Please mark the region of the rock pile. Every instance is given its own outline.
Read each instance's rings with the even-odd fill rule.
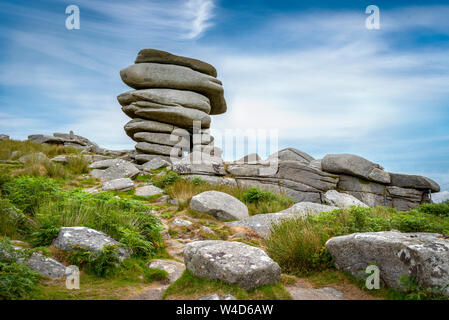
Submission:
[[[375,207],[379,205],[394,207],[400,210],[407,210],[428,202],[430,198],[430,193],[439,192],[440,188],[438,184],[429,178],[420,176],[392,173],[387,172],[379,165],[357,155],[345,154],[331,154],[317,160],[304,152],[291,148],[286,148],[271,155],[265,160],[261,160],[258,155],[252,155],[230,163],[225,163],[216,156],[211,170],[206,170],[201,166],[196,167],[190,164],[185,164],[181,161],[173,164],[173,170],[191,179],[198,177],[212,184],[223,184],[245,188],[255,187],[276,193],[283,193],[292,197],[298,202],[327,203],[341,207],[356,205]],[[245,161],[250,157],[255,161]]]
[[[94,142],[84,137],[74,134],[72,130],[68,133],[54,133],[53,136],[41,134],[28,135],[28,141],[44,144],[53,144],[62,145],[66,147],[72,147],[78,149],[84,150],[86,152],[90,152],[102,155],[106,155],[121,156],[125,155],[129,151],[116,151],[105,149],[100,147]]]
[[[211,121],[210,115],[216,115],[226,112],[226,104],[222,84],[216,77],[217,73],[214,67],[207,63],[195,59],[173,55],[167,52],[153,49],[145,49],[140,51],[134,64],[120,71],[121,79],[135,90],[124,93],[118,96],[118,100],[122,107],[123,112],[133,119],[126,124],[124,128],[128,136],[137,142],[135,160],[141,164],[161,156],[167,160],[171,157],[180,158],[187,152],[188,153],[195,147],[201,150],[203,145],[211,146],[213,140],[208,129]],[[193,142],[193,133],[201,134],[201,138]]]

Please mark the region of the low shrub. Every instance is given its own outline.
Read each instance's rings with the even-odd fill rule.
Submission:
[[[47,201],[55,200],[60,190],[61,190],[54,180],[41,177],[19,177],[3,184],[2,189],[2,194],[11,201],[11,203],[15,205],[25,213],[34,214],[35,211],[39,203],[44,199]]]
[[[17,263],[18,259],[25,258],[29,258],[31,252],[24,250],[16,251],[7,238],[0,239],[0,300],[8,300],[25,299],[30,296],[37,286],[40,276],[24,264]]]
[[[163,244],[161,233],[162,228],[159,219],[152,215],[150,206],[145,205],[145,202],[136,200],[116,199],[112,193],[101,193],[97,195],[88,194],[79,190],[63,191],[57,201],[42,201],[36,210],[36,220],[37,226],[33,237],[35,245],[42,245],[51,242],[51,237],[55,238],[60,227],[84,226],[101,231],[122,242],[134,255],[153,256]]]
[[[7,199],[0,199],[0,235],[4,235],[10,238],[17,239],[25,236],[30,233],[34,225],[33,221],[25,215]]]
[[[417,210],[423,213],[436,215],[437,216],[442,216],[449,217],[449,200],[445,202],[436,204],[437,203],[429,204],[423,204],[418,207]]]
[[[105,277],[112,276],[115,272],[117,268],[119,263],[119,259],[117,251],[117,246],[105,246],[101,251],[97,252],[90,251],[86,249],[79,247],[75,247],[70,253],[69,258],[72,264],[76,265],[91,274],[93,274],[99,277]]]

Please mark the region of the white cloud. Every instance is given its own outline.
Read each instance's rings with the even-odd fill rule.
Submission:
[[[432,194],[432,200],[436,203],[441,203],[447,200],[449,200],[449,191],[443,191],[441,192]]]

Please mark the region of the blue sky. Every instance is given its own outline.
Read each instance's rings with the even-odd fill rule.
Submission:
[[[139,1],[97,0],[65,1],[19,1],[1,0],[0,10],[0,133],[6,133],[17,139],[24,139],[30,134],[74,131],[95,141],[105,147],[117,149],[132,149],[134,144],[124,133],[123,126],[129,119],[121,111],[115,96],[130,89],[120,79],[119,70],[133,63],[138,51],[143,48],[156,48],[204,60],[214,65],[224,85],[228,108],[227,114],[212,117],[212,127],[221,130],[229,128],[279,129],[279,147],[295,147],[319,158],[328,153],[355,153],[381,164],[389,171],[427,175],[435,180],[448,192],[449,185],[449,2],[435,1],[384,1],[345,1],[175,0]],[[81,13],[81,29],[68,31],[65,27],[66,7],[72,4],[78,5]],[[380,8],[380,30],[365,29],[365,8],[372,3]]]

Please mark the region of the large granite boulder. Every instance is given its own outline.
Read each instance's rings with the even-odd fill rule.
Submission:
[[[449,295],[449,253],[449,240],[439,234],[421,233],[403,233],[390,231],[384,232],[358,233],[332,238],[326,242],[326,246],[334,259],[336,267],[348,272],[357,277],[364,277],[367,266],[374,264],[380,268],[380,279],[387,287],[400,288],[398,280],[403,276],[416,278],[420,286],[433,288],[438,287],[445,288],[446,295]]]
[[[213,77],[217,77],[217,72],[215,68],[211,65],[205,62],[196,59],[180,56],[175,55],[161,50],[151,49],[144,49],[139,52],[137,57],[134,63],[153,63],[170,64],[188,67],[196,71],[209,75]]]
[[[389,173],[385,172],[381,166],[356,155],[348,154],[328,154],[321,161],[322,170],[332,173],[341,174],[345,174],[362,178],[372,181],[387,184],[391,181]]]
[[[211,241],[200,241],[189,243],[184,249],[184,261],[188,270],[198,277],[224,281],[229,283],[238,285],[247,290],[255,288],[264,285],[276,284],[280,279],[281,270],[278,264],[271,259],[263,250],[239,242],[217,241],[209,240]]]
[[[193,91],[204,95],[209,98],[211,105],[211,109],[210,114],[220,114],[226,112],[226,104],[223,93],[222,83],[216,78],[193,70],[187,67],[168,64],[144,63],[138,63],[130,66],[120,71],[121,78],[126,84],[135,89],[160,88],[167,88]]]
[[[368,206],[353,196],[349,194],[341,193],[335,190],[329,190],[324,194],[324,198],[323,200],[330,205],[332,205],[341,208],[349,208],[353,206],[358,206],[367,208]]]
[[[153,185],[148,184],[137,188],[136,187],[135,194],[136,195],[146,197],[154,196],[155,195],[164,193],[164,190],[161,189]]]
[[[248,210],[245,204],[236,198],[230,195],[223,192],[215,191],[207,191],[199,194],[193,197],[190,202],[190,208],[197,211],[211,214],[217,218],[221,220],[231,220],[236,219],[240,220],[249,217]]]
[[[339,208],[336,207],[307,202],[300,202],[285,210],[275,213],[259,214],[237,221],[227,223],[228,226],[235,227],[242,227],[253,231],[263,238],[268,238],[271,233],[272,226],[280,222],[284,219],[293,218],[302,218],[311,215],[318,215],[323,212],[328,212]]]
[[[415,175],[411,175],[394,173],[390,173],[391,181],[390,185],[402,188],[409,188],[422,190],[426,190],[426,191],[430,190],[433,192],[440,192],[440,186],[436,182],[429,178],[421,176]]]
[[[119,259],[122,260],[130,256],[126,249],[119,247],[119,243],[111,237],[102,232],[85,227],[65,227],[60,229],[57,238],[53,242],[53,246],[64,251],[72,251],[76,247],[80,247],[95,252],[99,252],[106,246],[118,246],[117,251]]]

